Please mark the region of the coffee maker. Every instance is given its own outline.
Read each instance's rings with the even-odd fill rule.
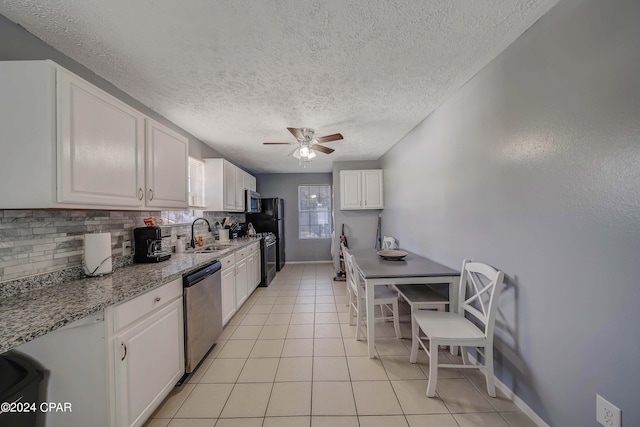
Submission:
[[[140,263],[152,263],[164,261],[170,258],[172,254],[162,251],[162,235],[161,228],[156,226],[151,227],[142,227],[134,229],[134,243],[135,247],[134,254],[134,261]]]

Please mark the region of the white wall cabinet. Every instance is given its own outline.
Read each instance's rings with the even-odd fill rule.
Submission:
[[[257,181],[255,177],[247,173],[245,174],[244,187],[244,188],[252,191],[256,191],[257,187]]]
[[[0,61],[0,139],[8,142],[0,145],[0,190],[3,208],[81,208],[144,209],[150,207],[185,207],[183,200],[187,200],[186,161],[182,167],[182,151],[189,141],[179,136],[180,143],[173,141],[171,145],[158,132],[153,140],[145,140],[145,116],[126,104],[49,60],[39,61]],[[177,170],[179,182],[169,182]],[[169,145],[170,154],[160,154]],[[145,142],[150,156],[145,157]],[[186,175],[182,180],[182,168]],[[163,127],[153,125],[157,130]]]
[[[245,212],[245,189],[252,185],[255,189],[255,178],[233,164],[223,159],[204,159],[205,167],[205,198],[206,210],[214,211]]]
[[[144,205],[142,194],[144,190],[144,115],[76,76],[60,68],[57,68],[58,176],[58,202],[98,205],[112,205],[134,207],[140,207]]]
[[[189,203],[188,196],[188,139],[180,135],[154,120],[147,118],[146,123],[146,206],[158,207],[187,208]]]
[[[341,210],[384,209],[383,188],[383,172],[380,168],[375,170],[340,170]]]

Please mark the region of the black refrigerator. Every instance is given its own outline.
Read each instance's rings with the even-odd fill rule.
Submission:
[[[250,213],[246,214],[246,221],[252,223],[256,231],[261,233],[266,232],[272,232],[276,237],[276,267],[277,271],[281,270],[285,263],[285,249],[284,226],[284,200],[280,198],[265,198],[261,200],[261,213]]]

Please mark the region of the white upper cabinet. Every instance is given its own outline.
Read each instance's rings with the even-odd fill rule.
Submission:
[[[205,210],[212,211],[245,212],[245,182],[249,183],[251,181],[246,176],[256,179],[249,175],[244,171],[226,160],[222,159],[204,159],[205,167]]]
[[[340,171],[340,176],[341,210],[380,209],[384,209],[383,194],[383,172],[380,168],[375,170],[344,170]]]
[[[0,61],[0,141],[0,193],[2,197],[0,208],[81,208],[144,209],[149,207],[183,208],[187,206],[187,185],[186,181],[188,140],[150,120],[145,142],[145,116],[119,100],[49,60],[39,61]]]
[[[182,136],[153,120],[147,118],[146,133],[146,205],[158,207],[188,208],[188,139]]]
[[[245,189],[248,189],[252,191],[256,191],[257,186],[257,182],[255,177],[247,173],[245,176],[245,180],[244,185]]]
[[[139,207],[143,206],[144,178],[144,116],[135,110],[65,70],[57,69],[58,172],[58,182],[57,201],[61,203],[73,203],[97,205]]]

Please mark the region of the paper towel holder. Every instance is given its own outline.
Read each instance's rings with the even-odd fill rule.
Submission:
[[[112,272],[112,268],[111,237],[111,233],[99,233],[95,232],[84,235],[84,253],[82,265],[85,275],[90,276],[100,276]]]
[[[93,271],[89,271],[88,267],[83,262],[83,266],[85,274],[88,276],[101,276],[107,273],[101,273],[95,274],[105,262],[112,258],[111,254],[107,257],[98,264],[98,265]]]

